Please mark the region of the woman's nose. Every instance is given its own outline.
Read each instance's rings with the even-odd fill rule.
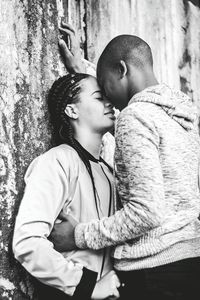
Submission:
[[[107,100],[105,100],[105,107],[109,108],[113,108],[113,107],[112,103]]]

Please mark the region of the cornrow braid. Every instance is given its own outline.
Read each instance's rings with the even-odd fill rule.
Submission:
[[[68,104],[75,103],[79,101],[79,94],[81,90],[80,82],[84,79],[89,78],[90,75],[82,73],[77,73],[73,74],[69,74],[61,77],[53,83],[48,95],[48,106],[50,114],[52,124],[54,128],[55,140],[57,145],[64,143],[69,145],[74,148],[85,165],[91,179],[93,188],[95,201],[98,217],[100,218],[97,201],[96,191],[94,179],[90,162],[88,157],[82,146],[78,142],[74,137],[74,132],[69,117],[65,114],[65,109]]]

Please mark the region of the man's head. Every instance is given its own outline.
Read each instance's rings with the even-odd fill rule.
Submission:
[[[125,107],[132,96],[136,93],[141,91],[155,81],[155,77],[153,71],[153,60],[151,50],[147,43],[139,37],[131,35],[120,35],[111,40],[104,50],[99,59],[97,66],[97,77],[99,84],[106,96],[115,106],[117,108],[121,110]]]

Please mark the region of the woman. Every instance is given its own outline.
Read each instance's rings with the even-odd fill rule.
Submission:
[[[103,135],[114,126],[115,117],[112,105],[107,100],[103,99],[96,79],[89,75],[79,73],[65,76],[55,81],[50,91],[48,101],[51,117],[57,136],[57,146],[48,151],[34,160],[29,167],[25,176],[26,187],[16,220],[13,242],[13,249],[16,259],[35,277],[44,284],[39,287],[40,299],[104,299],[109,297],[118,298],[119,294],[117,289],[119,282],[117,277],[112,268],[108,249],[99,251],[89,250],[79,250],[61,254],[53,248],[53,244],[47,239],[54,225],[58,220],[60,213],[70,213],[78,222],[84,222],[112,214],[114,210],[113,195],[113,177],[111,169],[100,156],[101,144]],[[50,285],[47,289],[45,285]]]

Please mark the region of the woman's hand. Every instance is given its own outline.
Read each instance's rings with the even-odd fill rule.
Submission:
[[[94,289],[91,299],[97,300],[104,299],[117,299],[120,297],[118,289],[116,289],[120,287],[120,282],[115,272],[115,271],[112,270],[106,274],[98,281],[97,282]]]
[[[62,20],[60,28],[59,29],[62,35],[62,36],[61,40],[60,38],[58,43],[59,45],[61,54],[64,61],[66,68],[69,73],[76,73],[74,72],[81,73],[85,73],[86,69],[86,68],[83,61],[82,62],[80,47],[79,39],[76,32],[73,27],[69,24],[65,23]]]

